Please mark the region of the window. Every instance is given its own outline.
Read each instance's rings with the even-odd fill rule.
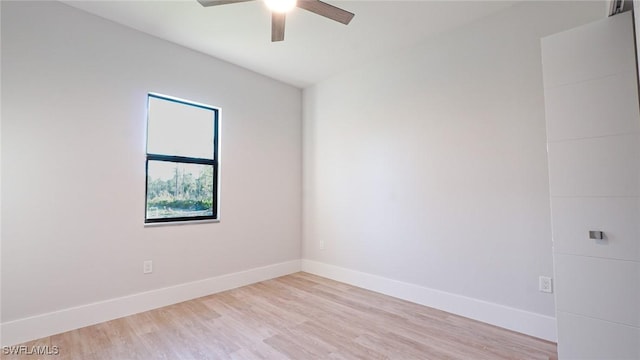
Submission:
[[[154,223],[218,219],[218,132],[219,112],[217,108],[159,95],[148,94],[146,173],[146,200],[145,223]]]

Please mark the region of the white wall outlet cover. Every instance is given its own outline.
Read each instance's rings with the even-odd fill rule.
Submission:
[[[550,277],[540,276],[539,279],[539,290],[540,292],[551,293],[553,292],[552,278]]]
[[[151,260],[148,260],[143,262],[143,273],[146,274],[152,273],[153,269],[152,262]]]

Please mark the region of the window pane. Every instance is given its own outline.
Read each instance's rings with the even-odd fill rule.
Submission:
[[[169,162],[161,161],[148,161],[147,190],[147,219],[152,219],[182,217],[213,216],[213,165],[207,165]]]
[[[214,148],[214,111],[212,110],[169,100],[149,96],[147,147],[147,153],[209,159],[213,159]]]

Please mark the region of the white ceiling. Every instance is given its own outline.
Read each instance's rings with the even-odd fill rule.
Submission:
[[[241,66],[265,75],[299,87],[305,87],[323,80],[332,75],[366,62],[373,58],[389,54],[410,46],[429,36],[447,31],[511,6],[515,1],[395,1],[366,1],[360,0],[338,1],[324,1],[357,14],[348,26],[327,19],[301,9],[295,9],[287,15],[285,41],[274,43],[270,41],[270,14],[261,0],[203,8],[196,0],[154,1],[144,0],[96,1],[61,0],[69,5],[150,34]]]

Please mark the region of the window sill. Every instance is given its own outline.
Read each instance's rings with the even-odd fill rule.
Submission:
[[[215,223],[219,223],[221,219],[208,219],[204,220],[190,220],[178,221],[160,222],[148,223],[144,223],[144,227],[151,227],[174,226],[180,226],[192,224]]]

